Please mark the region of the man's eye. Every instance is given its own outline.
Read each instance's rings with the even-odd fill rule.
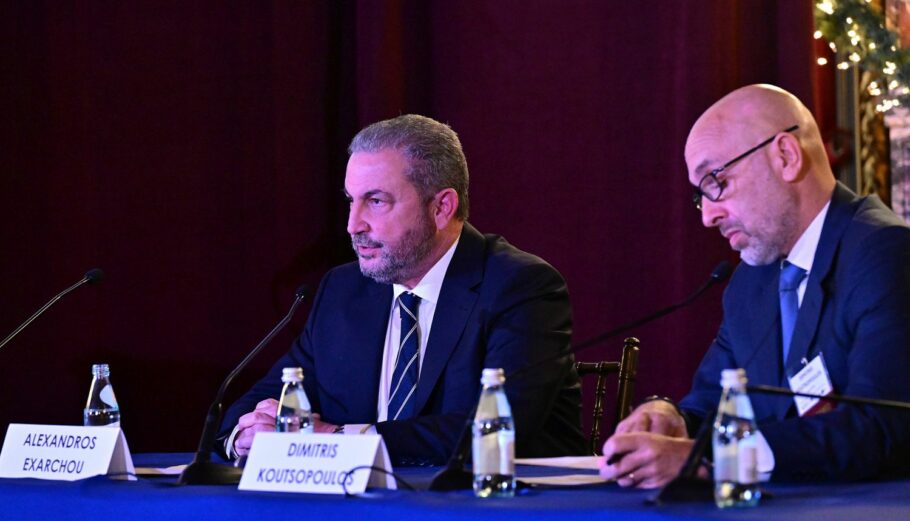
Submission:
[[[384,201],[380,199],[376,198],[370,198],[369,200],[368,198],[368,203],[372,206],[379,206],[385,203],[384,202]]]

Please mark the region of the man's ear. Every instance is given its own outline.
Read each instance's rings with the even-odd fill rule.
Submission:
[[[447,227],[450,222],[454,219],[457,212],[459,202],[457,192],[451,188],[445,188],[435,194],[431,203],[431,213],[437,228],[441,230]]]
[[[781,173],[781,177],[785,182],[792,183],[800,180],[803,176],[804,154],[798,139],[794,135],[785,132],[780,134],[771,144],[773,156],[773,161]]]

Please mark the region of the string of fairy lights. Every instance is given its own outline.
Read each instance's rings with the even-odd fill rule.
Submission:
[[[885,15],[874,8],[871,0],[819,0],[815,5],[815,39],[825,38],[836,57],[836,67],[844,71],[855,65],[870,72],[882,80],[870,82],[868,92],[876,101],[876,111],[887,112],[898,106],[910,107],[910,49],[901,48],[899,34],[886,26]],[[819,57],[818,64],[823,66],[828,64],[827,58]]]

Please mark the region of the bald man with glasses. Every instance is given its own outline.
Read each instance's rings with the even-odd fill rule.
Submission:
[[[692,436],[717,407],[721,392],[719,382],[722,369],[744,368],[750,383],[798,388],[804,370],[817,370],[828,378],[827,392],[910,402],[910,228],[875,196],[859,197],[834,178],[815,119],[794,95],[770,85],[750,85],[730,93],[708,109],[694,124],[684,150],[696,206],[706,227],[717,229],[742,258],[724,294],[724,319],[695,375],[691,391],[677,404],[668,399],[647,400],[622,422],[604,446],[601,475],[622,485],[644,488],[660,487],[678,473],[693,445]],[[774,480],[855,480],[910,471],[910,413],[851,405],[805,407],[786,397],[751,394],[759,430],[758,469]]]

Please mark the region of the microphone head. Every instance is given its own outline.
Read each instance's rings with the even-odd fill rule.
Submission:
[[[711,277],[712,283],[717,283],[725,281],[732,273],[732,268],[729,262],[724,260],[717,265],[711,273]]]
[[[305,298],[309,292],[309,287],[305,284],[301,284],[295,292],[295,299],[300,300]]]
[[[96,284],[100,282],[104,277],[104,272],[100,269],[97,268],[90,270],[85,274],[84,279],[90,284]]]

